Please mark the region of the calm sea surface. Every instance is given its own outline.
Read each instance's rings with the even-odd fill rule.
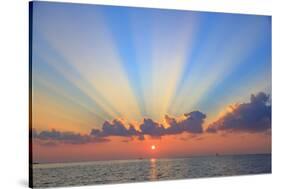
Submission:
[[[47,187],[70,186],[114,183],[135,182],[147,181],[166,180],[206,177],[224,176],[239,175],[254,174],[271,173],[271,154],[263,154],[261,155],[244,155],[222,156],[215,156],[193,157],[174,159],[151,159],[135,160],[101,161],[78,163],[73,163],[39,164],[33,165],[33,175],[34,187]]]

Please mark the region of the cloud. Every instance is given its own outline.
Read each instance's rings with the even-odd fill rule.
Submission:
[[[149,135],[153,137],[160,137],[165,134],[165,129],[162,125],[158,123],[153,121],[154,120],[147,118],[149,119],[144,119],[142,124],[140,126],[141,134],[144,135]]]
[[[109,139],[103,138],[95,138],[89,135],[83,135],[79,133],[69,132],[63,132],[53,129],[51,130],[43,130],[45,131],[38,132],[34,130],[32,131],[33,135],[32,137],[35,139],[38,139],[44,141],[49,141],[47,142],[42,142],[39,144],[49,144],[57,142],[60,142],[70,144],[77,144],[94,143],[105,142],[109,141]]]
[[[189,113],[184,114],[185,118],[182,120],[178,121],[174,118],[170,117],[167,115],[166,114],[165,119],[166,123],[170,126],[167,128],[166,129],[166,134],[179,134],[184,132],[191,133],[202,133],[203,131],[203,126],[204,120],[206,117],[206,115],[198,111],[194,111]]]
[[[47,140],[48,141],[44,140],[37,140],[38,144],[40,144],[42,146],[49,147],[53,147],[58,145],[59,143],[55,141],[51,141]]]
[[[101,130],[97,129],[92,129],[91,134],[92,136],[96,137],[100,137],[117,136],[121,136],[125,137],[138,136],[139,134],[139,133],[135,128],[133,125],[130,125],[128,129],[126,127],[124,123],[119,120],[116,119],[111,122],[107,121],[106,121],[103,123],[102,128]]]
[[[101,129],[92,129],[91,135],[98,138],[104,137],[117,136],[128,137],[132,137],[136,136],[139,140],[143,140],[146,138],[143,136],[147,135],[151,137],[157,138],[162,136],[167,135],[179,134],[185,132],[194,134],[198,134],[203,132],[203,125],[206,115],[198,111],[194,111],[189,113],[184,114],[184,119],[179,121],[175,118],[173,118],[167,115],[165,117],[166,122],[168,126],[165,128],[162,124],[155,121],[149,118],[144,118],[142,123],[139,126],[139,130],[137,130],[135,126],[130,124],[128,129],[125,124],[119,120],[114,120],[111,122],[105,121]]]
[[[256,95],[252,94],[249,103],[243,103],[236,106],[232,109],[232,111],[227,113],[216,121],[210,124],[206,132],[214,133],[218,131],[237,132],[248,132],[250,133],[263,132],[267,131],[271,129],[271,113],[270,96],[262,92],[261,92]]]

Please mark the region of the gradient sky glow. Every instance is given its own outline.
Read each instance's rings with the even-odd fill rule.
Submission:
[[[212,123],[229,112],[229,105],[245,103],[256,104],[249,98],[261,92],[271,96],[271,17],[265,16],[201,12],[140,8],[42,2],[33,2],[32,73],[32,128],[38,132],[55,130],[61,132],[72,132],[88,136],[92,129],[101,129],[105,121],[120,120],[126,125],[133,124],[137,130],[144,118],[149,118],[167,127],[164,117],[168,115],[181,120],[184,114],[194,111],[203,112],[206,116],[203,126],[204,130]],[[58,141],[54,144],[51,140],[33,139],[33,159],[40,162],[81,161],[104,159],[123,159],[143,157],[175,157],[187,155],[201,155],[218,153],[271,153],[271,136],[267,130],[263,132],[213,133],[166,135],[159,138],[145,136],[145,140],[116,136],[106,137],[111,140],[94,143],[70,144]],[[154,143],[157,147],[154,153],[149,150]]]

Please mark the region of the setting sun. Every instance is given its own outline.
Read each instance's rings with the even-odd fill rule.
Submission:
[[[151,150],[155,150],[156,148],[155,144],[154,146],[153,144],[151,147]]]

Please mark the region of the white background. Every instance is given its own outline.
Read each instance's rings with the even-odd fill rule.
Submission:
[[[0,0],[0,7],[0,80],[0,126],[1,130],[0,135],[0,189],[12,188],[14,189],[21,188],[26,188],[28,183],[28,0]],[[273,174],[269,175],[247,176],[229,177],[205,179],[193,179],[177,181],[168,181],[132,184],[105,185],[81,187],[86,189],[90,188],[109,189],[128,189],[134,187],[135,189],[146,188],[216,188],[275,188],[281,188],[281,171],[280,167],[281,155],[281,149],[280,145],[281,135],[280,123],[281,91],[281,71],[280,66],[281,42],[280,38],[281,32],[280,26],[281,22],[281,6],[278,0],[83,0],[68,0],[72,2],[82,2],[104,4],[167,8],[224,12],[259,14],[273,15],[273,101]]]

